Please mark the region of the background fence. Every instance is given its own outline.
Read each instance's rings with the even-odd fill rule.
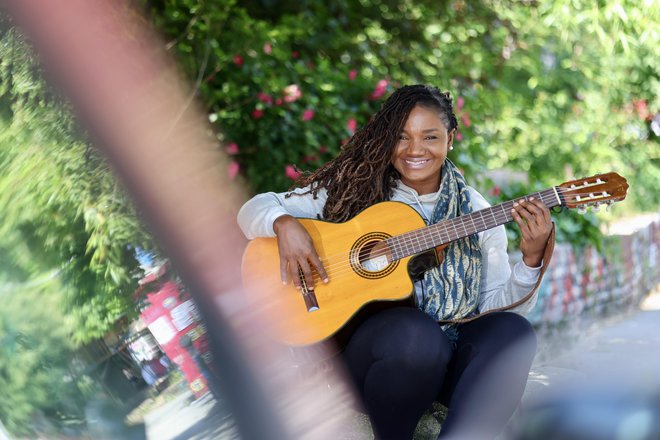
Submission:
[[[539,295],[537,304],[528,317],[533,324],[539,326],[557,323],[586,312],[601,313],[615,306],[635,303],[660,283],[660,271],[658,267],[660,256],[660,216],[646,226],[624,235],[609,235],[604,237],[601,249],[590,246],[577,249],[569,244],[561,243],[556,245],[552,261],[539,288]],[[514,260],[520,257],[513,255]]]

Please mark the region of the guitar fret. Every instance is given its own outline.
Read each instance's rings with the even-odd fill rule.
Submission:
[[[444,237],[443,239],[442,231],[440,227],[435,227],[434,230],[439,238],[439,243],[444,243],[445,241]]]
[[[457,229],[456,228],[455,219],[451,219],[453,220],[450,220],[450,225],[452,226],[453,230],[453,235],[450,235],[450,241],[456,240],[458,237]]]
[[[466,236],[469,235],[469,234],[465,225],[465,223],[464,219],[460,221],[462,225],[465,232]]]
[[[415,238],[417,242],[417,248],[415,248],[416,253],[418,253],[420,249],[424,248],[420,240],[421,237],[420,237],[419,233],[415,233]]]
[[[501,204],[500,206],[504,215],[504,219],[508,221],[509,220],[507,211],[504,208],[504,204]]]
[[[494,223],[495,221],[494,225],[498,224],[497,223],[497,220],[494,214],[494,210],[491,208],[489,208],[489,210],[491,214],[491,215],[493,218]]]

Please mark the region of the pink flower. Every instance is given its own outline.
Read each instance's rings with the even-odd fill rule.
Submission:
[[[291,56],[293,57],[291,58],[297,59],[300,55],[301,54],[297,51],[292,51]]]
[[[301,118],[304,121],[308,121],[314,118],[315,112],[313,111],[314,110],[308,109],[304,111]]]
[[[651,120],[653,116],[648,107],[646,100],[640,99],[633,101],[633,105],[638,115],[641,119],[647,120]]]
[[[370,95],[370,99],[375,100],[379,99],[380,98],[384,95],[385,95],[387,87],[389,83],[386,79],[381,79],[377,84],[374,90]]]
[[[357,76],[358,73],[357,70],[353,69],[349,71],[348,76],[349,80],[354,80]]]
[[[275,101],[275,105],[280,106],[282,105],[283,101],[281,98],[277,98]]]
[[[455,139],[459,141],[461,141],[463,139],[463,135],[462,134],[459,130],[457,130],[455,135]]]
[[[462,97],[458,97],[456,103],[456,108],[457,110],[461,110],[463,108],[464,104],[464,98]]]
[[[228,165],[227,173],[230,180],[234,180],[238,174],[240,170],[240,165],[235,161],[231,161]]]
[[[297,84],[292,84],[284,87],[284,102],[291,103],[296,101],[302,97],[302,92]]]
[[[471,125],[471,121],[468,113],[463,113],[461,116],[461,121],[464,127],[469,128]]]
[[[237,144],[235,143],[231,143],[226,146],[225,150],[227,154],[234,155],[239,153],[239,148]]]
[[[251,114],[253,119],[259,119],[264,115],[264,111],[261,109],[255,108],[252,112]]]
[[[315,162],[318,161],[318,156],[314,155],[307,155],[303,157],[302,161],[305,163]]]
[[[261,92],[257,94],[257,96],[260,101],[267,104],[272,104],[273,101],[271,96],[265,93]]]
[[[271,44],[267,42],[267,43],[264,44],[263,49],[264,53],[269,54],[273,53],[272,52],[272,48]]]
[[[287,165],[285,168],[285,176],[293,180],[297,180],[300,176],[302,174],[298,171],[296,169],[293,165]]]
[[[243,57],[242,56],[237,54],[233,58],[234,65],[235,64],[240,67],[241,66],[243,65],[244,61]]]
[[[501,189],[500,187],[496,185],[491,189],[490,194],[496,197],[498,197],[501,193]]]
[[[353,118],[352,118],[347,121],[347,127],[348,131],[352,134],[356,131],[357,127],[357,121]]]
[[[319,149],[319,153],[322,154],[326,154],[328,152],[328,148],[325,146],[320,146]]]

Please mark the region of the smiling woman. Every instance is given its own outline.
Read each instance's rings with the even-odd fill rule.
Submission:
[[[341,358],[360,394],[378,439],[410,439],[421,415],[436,400],[450,407],[440,437],[485,438],[501,432],[520,400],[535,351],[535,335],[529,322],[518,314],[500,311],[506,309],[522,313],[532,308],[544,253],[552,247],[552,226],[548,209],[539,201],[531,199],[514,204],[510,214],[521,228],[523,261],[510,270],[508,259],[506,234],[501,226],[444,243],[441,252],[403,283],[390,277],[392,286],[412,289],[416,307],[394,307],[395,300],[384,301],[391,306],[371,314],[364,308],[338,335],[344,343]],[[298,301],[307,313],[300,319],[312,326],[313,318],[338,314],[338,301],[322,293],[332,288],[335,298],[373,295],[371,280],[381,279],[398,268],[397,247],[388,240],[395,236],[387,231],[407,232],[488,207],[488,203],[467,181],[447,157],[458,126],[449,94],[426,84],[401,87],[391,95],[368,123],[354,134],[337,157],[315,171],[297,179],[298,188],[288,193],[266,193],[255,196],[242,207],[237,220],[248,239],[275,237],[280,262],[265,267],[265,259],[260,258],[261,279],[278,270],[282,282],[299,288],[286,291],[283,301]],[[327,252],[353,224],[360,232],[352,245],[348,264],[337,264],[335,252]],[[343,223],[340,228],[310,226],[307,218]],[[404,219],[393,214],[402,205],[381,203],[388,201],[404,202]],[[366,264],[376,260],[381,255],[384,264],[373,269]],[[374,233],[364,233],[368,222],[376,222]],[[493,394],[498,396],[497,406],[490,404]],[[325,242],[323,233],[333,235]],[[401,243],[408,247],[420,243]]]
[[[410,113],[395,149],[392,161],[394,168],[399,172],[401,181],[405,184],[414,189],[421,195],[436,192],[440,185],[440,171],[444,163],[453,140],[456,125],[454,120],[454,127],[448,127],[438,111],[418,105]]]

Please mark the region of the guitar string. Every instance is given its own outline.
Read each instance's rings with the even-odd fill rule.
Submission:
[[[334,278],[342,275],[347,272],[354,272],[351,266],[350,259],[346,259],[346,252],[340,253],[342,254],[337,254],[333,257],[337,256],[341,258],[340,259],[327,265],[328,266],[324,265],[326,272],[332,272]],[[509,218],[510,211],[506,211],[502,213],[498,212],[496,215],[492,215],[498,224],[494,225],[486,229],[489,229],[501,224],[507,223],[511,221]],[[520,200],[524,200],[524,198],[521,198],[498,205],[491,208],[495,208],[498,206],[503,209],[508,209],[504,206],[511,205],[516,201]],[[384,252],[374,254],[372,257],[373,258],[380,256],[387,255],[389,251],[385,250]],[[555,194],[545,193],[546,198],[551,198],[552,200],[556,200]],[[416,237],[408,240],[408,244],[412,243],[412,240],[416,240],[420,244],[420,240]],[[326,260],[326,264],[333,258],[331,257],[326,257],[322,260]],[[564,192],[575,191],[573,190],[566,190],[562,188],[557,188]],[[314,277],[318,278],[320,281],[320,277],[314,271],[313,273]],[[547,202],[541,194],[541,200],[547,204]],[[592,192],[584,192],[583,195],[592,194]],[[444,231],[448,234],[449,228],[445,228]],[[453,227],[455,233],[457,231],[456,226]],[[409,232],[400,235],[405,235],[411,233]],[[449,240],[449,242],[453,241],[458,238]],[[544,190],[543,192],[552,191],[550,190]],[[434,246],[430,245],[429,249]],[[410,254],[414,255],[415,253]]]
[[[509,204],[512,208],[513,203],[518,200],[524,200],[520,198],[477,211],[475,211],[467,215],[453,218],[447,220],[452,226],[447,225],[443,226],[442,223],[438,223],[402,233],[396,236],[383,240],[384,241],[395,239],[397,247],[401,247],[413,245],[420,241],[420,237],[411,235],[432,228],[437,229],[427,234],[429,235],[444,236],[448,238],[447,243],[453,241],[463,235],[463,231],[458,233],[459,228],[467,222],[475,223],[474,219],[477,218],[476,214],[480,214],[481,218],[478,222],[485,225],[484,215],[483,211],[491,211],[506,209]],[[341,253],[321,258],[321,261],[334,259],[332,257],[344,256],[347,251]],[[383,252],[372,254],[372,257],[387,255],[387,251]],[[495,220],[498,222],[502,220],[502,213],[498,212]],[[490,225],[491,219],[487,219],[489,226],[483,230],[492,228],[500,224]],[[551,200],[546,200],[542,197],[543,202],[547,204]],[[551,195],[549,192],[545,197],[549,199]],[[451,236],[456,234],[459,234],[455,239]],[[553,193],[552,192],[552,200],[556,200]],[[471,228],[474,226],[467,226]]]
[[[454,233],[457,233],[457,226],[452,220],[461,220],[465,229],[464,220],[474,214],[481,212],[481,220],[484,221],[482,211],[489,210],[491,215],[497,223],[485,229],[490,229],[502,224],[510,222],[510,210],[514,203],[518,201],[524,200],[537,194],[544,204],[556,201],[556,197],[552,188],[517,199],[511,200],[495,206],[474,212],[468,215],[454,218],[449,220],[453,227]],[[347,251],[341,253],[321,258],[322,263],[325,261],[324,267],[329,277],[332,273],[332,280],[347,273],[354,272],[349,258],[346,258]],[[582,192],[566,188],[556,187],[557,191],[565,196],[568,192],[573,196],[590,196],[595,193],[602,193],[600,192],[591,190]],[[416,236],[399,240],[402,242],[396,244],[400,250],[403,247],[421,243],[420,238]],[[443,231],[447,237],[451,239],[450,232],[450,226],[446,226],[439,229],[433,233],[442,235]],[[390,252],[389,248],[383,251],[379,251],[372,255],[371,258],[376,258],[380,256],[385,256]],[[313,276],[314,280],[321,280],[318,274],[314,269]],[[400,237],[420,231],[409,231],[395,237]],[[449,240],[448,243],[462,237],[461,234],[455,238]],[[495,210],[500,211],[507,209],[503,212],[492,213]],[[595,203],[586,200],[582,203]],[[430,245],[426,250],[433,248],[435,246]],[[336,261],[332,261],[336,257],[341,257]],[[499,206],[499,210],[495,209]]]
[[[349,259],[346,258],[346,252],[334,255],[340,257],[339,261],[334,261],[330,264],[327,264],[333,257],[326,257],[321,260],[326,260],[324,267],[330,278],[330,271],[333,279],[346,273],[354,272]],[[495,224],[485,228],[490,229],[502,224],[510,222],[510,211],[494,214]],[[404,247],[414,247],[422,245],[422,241],[417,237],[407,239],[403,239],[401,243],[395,244],[399,250]],[[449,238],[448,243],[464,236],[463,234],[457,232],[457,227],[454,225],[454,232],[457,236],[452,238],[449,231],[449,227],[445,227],[443,232],[433,232],[433,235],[443,235]],[[435,247],[425,238],[422,239],[426,242],[423,245],[424,249],[417,252],[411,253],[411,256]],[[370,257],[370,259],[388,255],[389,250],[374,253]],[[512,201],[497,205],[502,209],[507,209],[506,205],[512,205],[516,201]],[[410,231],[396,237],[399,237],[416,231]],[[314,276],[320,280],[319,276],[313,271]],[[464,220],[460,217],[451,220],[459,219]],[[547,198],[549,198],[550,194],[546,194]],[[556,200],[553,193],[552,198]],[[545,204],[547,201],[542,199]]]
[[[540,199],[546,204],[556,201],[556,197],[552,188],[534,193],[522,198],[511,200],[495,206],[474,212],[465,216],[455,217],[447,221],[454,227],[446,226],[440,226],[440,223],[415,230],[409,231],[385,240],[397,239],[396,245],[400,248],[414,246],[415,242],[421,244],[420,236],[413,235],[434,226],[439,226],[433,234],[447,237],[449,239],[444,243],[448,243],[462,237],[471,234],[469,233],[465,234],[457,231],[461,225],[466,230],[465,223],[469,222],[475,223],[476,214],[480,214],[481,218],[481,223],[485,223],[483,211],[489,211],[496,221],[497,224],[488,226],[483,230],[492,228],[501,224],[503,214],[498,211],[506,209],[505,224],[513,220],[508,218],[510,214],[510,210],[515,202],[534,196],[538,194]],[[336,257],[345,257],[347,250],[342,253],[324,257],[321,261],[329,261]],[[371,257],[376,257],[387,255],[389,251],[385,251],[374,253]],[[559,192],[571,192],[575,190],[562,188],[558,187]],[[452,237],[450,229],[458,236]],[[593,194],[584,192],[577,195]],[[428,239],[422,236],[421,239],[428,241]],[[408,238],[398,238],[398,237],[410,236]],[[492,211],[497,211],[497,214],[493,214]],[[476,231],[472,233],[479,232],[479,227]],[[489,218],[488,223],[492,222]]]
[[[425,250],[436,247],[429,243],[429,239],[424,237],[414,236],[407,238],[397,238],[417,233],[430,227],[437,226],[436,231],[429,232],[428,235],[440,236],[440,238],[447,237],[446,244],[466,235],[462,232],[458,232],[459,227],[455,225],[451,228],[448,226],[440,226],[440,224],[436,224],[420,229],[406,232],[397,236],[389,238],[398,239],[394,245],[398,248],[411,247],[422,244],[422,239],[425,243],[423,244],[428,246]],[[473,215],[480,213],[481,218],[480,223],[486,224],[485,221],[483,211],[491,210],[500,206],[500,210],[507,209],[508,204],[512,207],[515,200],[497,205],[493,207],[474,212],[469,215],[453,218],[448,222],[457,223],[453,221],[460,220],[464,227],[466,222],[471,222],[474,226],[467,226],[471,229],[476,226]],[[510,211],[506,211],[506,214],[499,212],[494,217],[496,224],[491,225],[492,220],[488,219],[489,225],[484,230],[498,226],[503,219],[509,221]],[[341,253],[321,258],[321,262],[326,261],[326,263],[334,259],[334,257],[345,257],[347,250]],[[371,254],[371,258],[375,258],[389,254],[389,249]],[[330,268],[336,267],[337,264],[344,264],[343,260],[323,267]],[[544,203],[550,202],[541,197]],[[548,199],[551,194],[545,194]],[[552,194],[552,199],[555,200],[554,194]],[[478,230],[472,233],[478,232],[479,228],[475,228]],[[415,251],[413,254],[419,253]],[[458,235],[455,237],[452,235]]]

